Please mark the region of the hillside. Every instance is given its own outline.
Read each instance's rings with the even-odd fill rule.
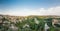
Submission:
[[[45,29],[44,29],[45,27],[51,27],[49,28],[50,30],[56,30],[56,29],[60,31],[60,29],[58,29],[60,27],[60,24],[59,23],[60,23],[60,16],[56,16],[54,15],[52,16],[52,15],[38,16],[38,15],[30,15],[30,16],[11,16],[11,15],[0,15],[0,31],[4,30],[3,31],[9,31],[12,30],[12,31],[23,31],[24,30],[24,31],[34,31],[35,30],[35,31],[44,31]],[[47,24],[46,24],[47,23]],[[47,26],[46,26],[47,25]]]

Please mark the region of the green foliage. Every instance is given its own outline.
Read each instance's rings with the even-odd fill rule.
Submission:
[[[2,21],[0,25],[0,29],[1,31],[7,31],[9,27],[9,23],[6,23],[10,21],[4,17],[2,18]],[[6,20],[7,22],[5,22]],[[5,22],[5,23],[4,22]]]
[[[49,31],[55,31],[56,29],[52,26],[52,18],[47,18],[47,19],[44,19],[44,18],[39,18],[39,17],[32,17],[32,18],[27,18],[27,20],[25,20],[23,19],[22,22],[19,21],[19,19],[17,19],[18,20],[18,22],[14,23],[14,22],[11,22],[7,18],[4,18],[2,19],[2,24],[0,24],[0,29],[1,31],[13,31],[11,29],[9,29],[9,27],[10,25],[8,25],[9,23],[5,24],[5,26],[2,25],[3,24],[3,22],[7,21],[10,22],[10,24],[14,24],[15,26],[18,27],[18,31],[44,31],[44,27],[46,22],[48,26],[51,27],[48,29]],[[36,18],[39,21],[39,24],[37,24],[35,23],[35,19],[34,18]],[[28,24],[29,25],[29,27],[25,26],[25,24]],[[8,26],[7,25],[8,25]],[[25,27],[24,26],[25,26]]]

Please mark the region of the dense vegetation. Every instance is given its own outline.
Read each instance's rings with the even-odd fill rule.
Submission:
[[[60,28],[56,28],[52,25],[52,18],[46,18],[34,17],[27,17],[27,19],[24,19],[21,21],[20,22],[18,18],[16,23],[12,22],[8,19],[4,17],[0,20],[1,21],[2,21],[0,24],[0,31],[45,31],[44,27],[45,29],[45,23],[47,23],[47,24],[50,28],[46,30],[49,31],[58,31],[56,30],[60,31],[59,29],[60,29]]]

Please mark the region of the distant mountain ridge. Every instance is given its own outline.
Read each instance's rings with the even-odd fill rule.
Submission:
[[[6,17],[10,18],[8,17],[15,18],[23,18],[27,17],[25,18],[30,17],[51,17],[55,18],[56,17],[60,18],[60,16],[54,15],[35,15],[23,16],[16,16],[8,15],[4,15],[0,14],[0,17]]]
[[[30,16],[60,16],[58,15],[27,15]],[[0,14],[0,16],[16,16],[14,15],[6,15]],[[23,17],[24,17],[24,16],[23,15]]]

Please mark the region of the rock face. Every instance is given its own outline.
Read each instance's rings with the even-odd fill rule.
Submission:
[[[52,25],[55,27],[57,27],[58,24],[60,27],[60,19],[56,18],[55,17],[52,21]]]
[[[44,26],[45,31],[46,31],[50,28],[47,24],[46,22],[45,24],[45,28]]]

